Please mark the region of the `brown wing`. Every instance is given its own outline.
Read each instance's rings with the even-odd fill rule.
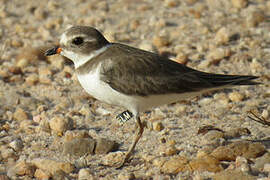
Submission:
[[[110,65],[104,65],[102,80],[106,82],[114,89],[122,93],[129,95],[141,95],[139,96],[154,95],[168,93],[182,93],[202,90],[203,89],[227,85],[227,84],[236,85],[253,84],[250,80],[257,77],[251,76],[219,75],[201,72],[187,67],[183,65],[159,56],[156,54],[119,44],[118,44],[111,47],[111,51],[115,55],[110,57],[110,60],[114,62]]]

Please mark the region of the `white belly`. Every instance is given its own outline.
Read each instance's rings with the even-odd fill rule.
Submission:
[[[80,83],[86,91],[88,93],[95,98],[101,101],[105,102],[109,104],[121,106],[126,108],[132,112],[134,113],[138,111],[138,104],[137,99],[118,92],[113,89],[107,84],[104,82],[100,80],[100,76],[99,67],[94,71],[87,74],[79,75],[78,74],[78,79]]]
[[[90,73],[82,75],[78,75],[78,79],[81,84],[86,91],[88,93],[95,98],[101,101],[105,102],[109,104],[116,105],[124,107],[130,111],[134,114],[144,111],[150,108],[178,101],[201,94],[201,93],[197,92],[180,94],[155,95],[147,96],[131,96],[120,93],[113,89],[107,84],[104,82],[100,80],[99,69],[100,68],[96,68],[98,69]]]

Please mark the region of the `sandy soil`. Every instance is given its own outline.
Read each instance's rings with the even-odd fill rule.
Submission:
[[[269,138],[270,128],[249,118],[251,110],[260,117],[269,121],[270,105],[270,90],[269,86],[270,72],[270,1],[264,0],[141,0],[110,0],[106,1],[94,0],[54,1],[12,0],[0,0],[0,145],[0,179],[108,179],[225,179],[233,176],[238,179],[266,179],[270,171]],[[58,42],[60,34],[70,25],[86,25],[95,27],[101,31],[108,40],[125,44],[166,55],[176,61],[199,70],[217,73],[251,75],[261,76],[259,80],[263,85],[236,88],[203,95],[199,97],[156,108],[142,114],[142,119],[146,121],[148,126],[143,137],[137,146],[135,156],[121,171],[109,166],[119,160],[132,141],[134,121],[133,119],[122,125],[114,118],[125,109],[114,107],[95,100],[85,93],[77,80],[72,63],[58,56],[47,58],[43,55],[45,50]],[[105,154],[87,154],[80,157],[62,152],[65,144],[78,135],[82,138],[103,138],[121,144],[116,151]],[[254,149],[236,147],[231,159],[222,158],[212,153],[217,149],[236,142],[249,142]],[[207,124],[213,128],[198,135],[198,130]],[[179,157],[187,159],[191,168],[187,169]],[[262,149],[259,153],[255,150]],[[244,154],[248,151],[249,155]]]

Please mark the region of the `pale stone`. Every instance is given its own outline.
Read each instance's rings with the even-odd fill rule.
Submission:
[[[69,130],[73,127],[73,123],[72,119],[64,117],[65,116],[60,115],[59,116],[53,117],[50,121],[49,123],[50,127],[53,131],[54,132],[59,135],[63,135],[63,133],[67,131],[68,130]]]
[[[244,99],[244,95],[239,93],[240,92],[235,91],[233,93],[232,91],[229,95],[229,99],[233,102],[240,102]]]
[[[38,82],[39,78],[37,74],[29,74],[31,75],[27,76],[25,80],[26,84],[31,85],[29,86],[34,85]]]
[[[211,154],[213,156],[217,159],[223,161],[223,160],[228,161],[233,161],[235,160],[237,156],[242,156],[246,158],[255,158],[260,156],[264,154],[265,152],[265,147],[260,143],[254,143],[243,141],[238,141],[240,142],[235,142],[225,146],[220,146],[214,150]]]
[[[257,179],[255,177],[243,172],[239,170],[224,170],[226,171],[222,171],[218,173],[217,173],[213,176],[213,180],[253,180]]]
[[[9,148],[2,148],[1,150],[1,154],[2,158],[6,159],[9,158],[16,156],[15,155],[15,153],[13,149]]]
[[[160,48],[161,47],[168,46],[170,43],[169,39],[167,38],[169,37],[163,36],[155,36],[153,39],[153,43],[156,47]]]
[[[16,108],[16,110],[14,114],[13,113],[13,118],[18,121],[21,121],[29,119],[28,118],[28,116],[26,112],[21,108]]]
[[[180,172],[183,172],[191,169],[189,167],[188,164],[188,159],[187,161],[186,157],[180,156],[176,157],[174,157],[164,163],[161,168],[161,171],[165,173],[176,174]]]
[[[227,131],[226,131],[224,135],[226,139],[237,138],[237,137],[246,136],[250,135],[252,133],[246,128],[234,128],[236,129],[231,129]]]
[[[96,180],[96,179],[91,173],[90,169],[86,168],[82,169],[81,168],[78,174],[78,180]]]
[[[248,2],[248,0],[231,0],[231,2],[233,6],[233,7],[241,9],[241,8],[245,8],[247,6]]]
[[[76,156],[82,156],[88,154],[93,154],[94,152],[95,147],[96,143],[94,139],[88,138],[76,138],[72,140],[64,143],[63,153],[66,154],[68,154]]]
[[[21,162],[17,162],[15,166],[11,167],[8,171],[8,175],[12,175],[14,174],[22,176],[25,175],[32,177],[33,177],[36,169],[33,165],[33,164],[25,162],[26,161],[19,161]]]
[[[223,170],[223,169],[220,163],[217,159],[210,155],[204,155],[206,156],[201,156],[198,158],[194,159],[189,162],[189,165],[193,171],[201,171],[218,172]]]
[[[249,27],[255,27],[259,25],[261,23],[266,20],[266,17],[263,11],[254,11],[256,12],[249,13],[246,19],[246,25]]]
[[[264,168],[263,169],[264,171],[269,173],[270,171],[270,163],[266,163],[268,164],[264,164]]]
[[[103,164],[106,165],[110,166],[114,166],[122,162],[123,159],[125,154],[126,153],[118,151],[116,152],[111,152],[103,157]]]
[[[175,0],[166,0],[164,1],[166,6],[169,7],[176,7],[179,3],[179,1]]]
[[[56,171],[61,170],[65,172],[66,173],[70,173],[74,170],[74,166],[71,164],[67,162],[63,162],[47,159],[36,158],[31,161],[37,168],[47,171],[51,174],[54,174]]]
[[[16,64],[17,67],[24,68],[27,66],[28,66],[29,62],[27,59],[23,58],[21,59],[19,59]]]
[[[161,157],[153,159],[153,162],[152,162],[154,166],[156,166],[160,168],[162,167],[167,160],[166,161],[165,157]]]
[[[231,33],[229,29],[225,27],[220,28],[217,32],[214,40],[215,40],[217,44],[224,44],[228,43],[230,39]]]
[[[51,177],[51,175],[48,171],[40,169],[37,169],[35,172],[34,177],[35,177],[39,180],[49,180]]]
[[[202,145],[213,144],[218,144],[220,140],[220,139],[224,137],[224,133],[220,131],[214,130],[212,130],[210,131],[203,136],[201,143]]]
[[[74,140],[72,139],[81,138],[90,138],[90,137],[87,131],[85,130],[69,130],[65,132],[64,141],[67,142]]]
[[[51,82],[52,71],[48,68],[44,67],[40,67],[42,68],[39,68],[39,82],[45,84],[50,84]]]
[[[164,129],[164,125],[160,122],[155,121],[154,123],[153,121],[153,128],[155,131],[159,131],[158,132],[163,130]]]
[[[23,144],[22,140],[18,139],[16,140],[15,140],[9,143],[9,145],[13,150],[18,151],[22,149],[23,148]]]
[[[120,172],[117,178],[119,180],[131,180],[136,179],[134,173],[130,172]]]
[[[98,139],[97,140],[95,150],[95,154],[106,154],[114,150],[116,150],[119,145],[114,141],[109,140],[104,138],[100,138]]]

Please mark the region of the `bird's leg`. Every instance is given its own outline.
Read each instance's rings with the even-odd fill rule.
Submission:
[[[125,163],[126,162],[127,162],[130,157],[132,153],[135,148],[135,147],[142,135],[144,130],[144,125],[141,121],[139,116],[137,114],[136,117],[136,121],[135,130],[139,129],[138,130],[137,133],[134,137],[134,139],[131,146],[129,148],[128,152],[126,154],[124,159],[121,163],[119,167],[116,168],[122,168]]]

